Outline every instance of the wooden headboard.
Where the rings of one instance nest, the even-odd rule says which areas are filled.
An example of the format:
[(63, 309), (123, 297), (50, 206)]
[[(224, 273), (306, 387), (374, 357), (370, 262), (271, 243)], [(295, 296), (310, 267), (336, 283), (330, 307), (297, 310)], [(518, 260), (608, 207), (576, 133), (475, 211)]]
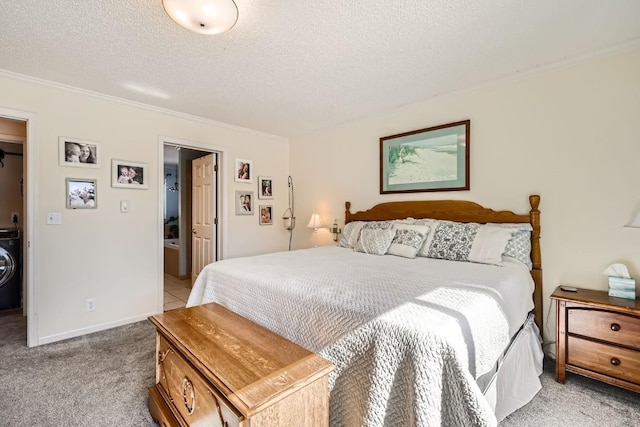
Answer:
[(540, 213), (538, 209), (540, 201), (540, 195), (530, 195), (529, 200), (531, 209), (528, 214), (516, 214), (511, 211), (495, 211), (470, 201), (452, 200), (399, 201), (383, 203), (376, 205), (369, 210), (350, 213), (351, 202), (346, 201), (345, 224), (354, 221), (377, 221), (410, 218), (429, 218), (462, 222), (493, 223), (530, 223), (533, 229), (531, 236), (531, 258), (533, 267), (531, 273), (535, 286), (533, 296), (535, 321), (542, 334), (542, 275), (540, 241)]

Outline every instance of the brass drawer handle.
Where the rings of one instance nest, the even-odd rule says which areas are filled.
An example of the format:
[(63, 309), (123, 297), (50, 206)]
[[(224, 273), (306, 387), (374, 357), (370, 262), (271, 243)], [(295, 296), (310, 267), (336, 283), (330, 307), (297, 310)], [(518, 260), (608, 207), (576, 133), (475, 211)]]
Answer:
[(158, 364), (161, 365), (169, 354), (173, 351), (172, 350), (170, 347), (163, 352), (159, 351), (158, 354)]
[(193, 414), (195, 407), (195, 391), (192, 382), (185, 376), (182, 383), (182, 391), (185, 408), (186, 408), (189, 414)]
[(620, 325), (616, 323), (612, 323), (610, 327), (612, 331), (616, 332), (620, 330), (621, 329)]
[(223, 427), (228, 427), (228, 424), (224, 419), (222, 412), (217, 396), (216, 396), (209, 390), (207, 390), (209, 393), (213, 398), (216, 405), (217, 411), (218, 414), (220, 419), (221, 425)]
[(619, 366), (621, 364), (620, 360), (616, 358), (612, 358), (610, 362), (611, 364), (615, 366)]

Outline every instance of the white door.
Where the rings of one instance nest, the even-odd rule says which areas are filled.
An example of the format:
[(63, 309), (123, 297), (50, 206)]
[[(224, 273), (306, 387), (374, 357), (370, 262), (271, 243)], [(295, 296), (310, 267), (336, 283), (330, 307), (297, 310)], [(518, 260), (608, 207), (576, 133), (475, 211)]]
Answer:
[(215, 153), (192, 160), (192, 267), (191, 280), (193, 284), (203, 267), (215, 260), (216, 242), (216, 205), (215, 201), (216, 175), (216, 168)]

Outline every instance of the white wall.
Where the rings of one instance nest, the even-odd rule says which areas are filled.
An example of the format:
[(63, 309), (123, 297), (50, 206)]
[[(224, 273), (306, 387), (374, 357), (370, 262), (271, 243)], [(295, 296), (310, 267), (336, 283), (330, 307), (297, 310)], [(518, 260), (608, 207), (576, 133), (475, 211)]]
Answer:
[[(528, 196), (534, 193), (541, 194), (542, 248), (542, 264), (544, 272), (544, 312), (546, 317), (551, 304), (548, 297), (559, 283), (570, 283), (580, 287), (607, 290), (607, 279), (601, 272), (611, 262), (622, 262), (628, 265), (633, 276), (640, 278), (640, 229), (623, 228), (640, 202), (640, 119), (640, 48), (567, 66), (563, 68), (501, 82), (427, 102), (403, 107), (377, 117), (370, 117), (306, 137), (291, 140), (291, 171), (296, 183), (297, 217), (305, 225), (313, 211), (318, 211), (327, 223), (338, 217), (344, 223), (344, 201), (352, 201), (352, 211), (365, 209), (377, 203), (396, 200), (425, 199), (469, 199), (491, 208), (512, 210), (518, 213), (528, 213)], [(379, 137), (457, 121), (471, 119), (471, 191), (460, 192), (399, 194), (379, 195)], [(311, 246), (311, 230), (301, 227), (295, 231), (294, 247)], [(554, 340), (555, 316), (553, 312), (544, 320), (546, 341)], [(322, 231), (323, 244), (332, 243), (327, 229)]]
[[(283, 138), (153, 110), (107, 98), (64, 89), (6, 75), (0, 75), (1, 108), (35, 113), (36, 128), (26, 147), (27, 154), (37, 152), (35, 230), (30, 230), (35, 245), (33, 249), (38, 343), (45, 343), (146, 318), (161, 308), (160, 293), (162, 267), (158, 265), (158, 253), (162, 249), (160, 207), (162, 182), (157, 182), (162, 153), (159, 135), (195, 142), (223, 150), (221, 178), (223, 199), (221, 226), (224, 258), (241, 256), (287, 249), (288, 235), (282, 227), (258, 226), (258, 215), (235, 217), (233, 209), (234, 189), (257, 189), (257, 184), (241, 184), (233, 182), (234, 158), (253, 159), (254, 175), (271, 175), (277, 188), (273, 202), (276, 211), (283, 211), (287, 205), (286, 183), (289, 167), (289, 143)], [(99, 144), (99, 170), (58, 166), (58, 136), (65, 136), (95, 141)], [(148, 163), (149, 190), (110, 188), (110, 162), (112, 158)], [(94, 210), (65, 210), (65, 177), (97, 179), (98, 208)], [(45, 225), (46, 212), (62, 212), (63, 225)], [(86, 312), (86, 298), (96, 298), (95, 312)], [(129, 200), (129, 214), (119, 212), (119, 200)]]

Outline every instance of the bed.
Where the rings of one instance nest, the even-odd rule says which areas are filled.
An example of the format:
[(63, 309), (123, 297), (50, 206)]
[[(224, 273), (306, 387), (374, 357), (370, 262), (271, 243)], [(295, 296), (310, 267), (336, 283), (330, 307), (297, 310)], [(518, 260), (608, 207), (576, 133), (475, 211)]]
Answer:
[[(427, 426), (438, 425), (491, 426), (530, 400), (540, 388), (539, 376), (542, 371), (542, 352), (540, 343), (542, 283), (539, 196), (529, 197), (531, 208), (527, 214), (491, 210), (469, 201), (407, 201), (383, 203), (365, 211), (350, 213), (350, 202), (346, 203), (344, 234), (338, 245), (225, 260), (208, 265), (197, 278), (186, 306), (215, 302), (330, 360), (337, 367), (330, 377), (330, 426)], [(527, 238), (527, 260), (520, 259), (501, 245), (497, 262), (494, 241), (513, 243), (516, 235)], [(452, 245), (451, 236), (455, 234), (463, 237)]]

